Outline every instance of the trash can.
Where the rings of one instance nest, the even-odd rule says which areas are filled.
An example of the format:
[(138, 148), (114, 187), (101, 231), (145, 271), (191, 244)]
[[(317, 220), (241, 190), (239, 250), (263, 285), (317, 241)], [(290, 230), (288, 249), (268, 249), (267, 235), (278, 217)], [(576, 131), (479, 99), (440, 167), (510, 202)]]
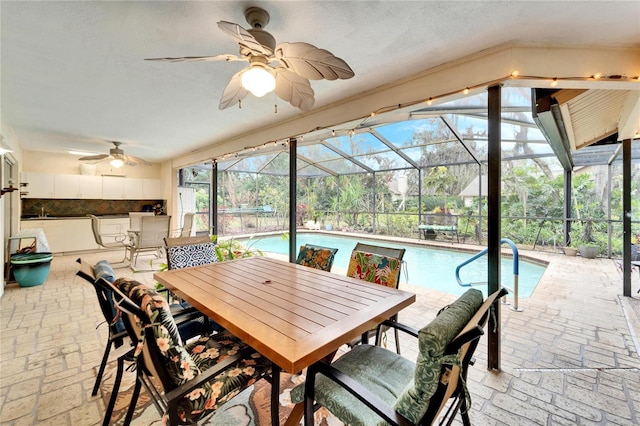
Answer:
[(41, 285), (46, 281), (50, 270), (50, 265), (53, 257), (50, 252), (39, 252), (37, 253), (20, 253), (12, 254), (10, 260), (13, 273), (15, 279), (18, 283), (20, 287), (29, 287)]

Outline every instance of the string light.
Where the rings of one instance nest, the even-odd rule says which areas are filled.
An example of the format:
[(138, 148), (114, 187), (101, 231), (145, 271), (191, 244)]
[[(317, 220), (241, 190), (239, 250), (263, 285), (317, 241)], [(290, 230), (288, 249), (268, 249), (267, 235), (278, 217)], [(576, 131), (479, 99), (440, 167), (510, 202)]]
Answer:
[[(462, 94), (467, 95), (472, 90), (499, 84), (510, 78), (513, 79), (534, 80), (547, 81), (551, 87), (557, 87), (560, 81), (579, 81), (602, 80), (619, 81), (640, 82), (640, 75), (633, 76), (617, 75), (608, 75), (606, 76), (599, 72), (587, 77), (550, 77), (521, 75), (518, 70), (514, 70), (506, 77), (485, 82), (472, 86), (468, 86), (461, 90), (457, 90), (424, 99), (403, 104), (396, 104), (378, 109), (361, 118), (361, 122), (357, 127), (363, 127), (367, 120), (383, 113), (395, 111), (420, 104), (432, 105), (435, 100), (443, 99), (453, 96)], [(270, 141), (263, 144), (233, 153), (227, 153), (213, 159), (215, 163), (233, 156), (237, 157), (246, 151), (246, 153), (253, 152), (263, 148), (274, 147), (278, 147), (279, 141)], [(322, 127), (318, 126), (311, 131), (329, 130), (329, 127)], [(355, 133), (355, 129), (349, 129), (348, 134), (352, 140)], [(331, 128), (330, 133), (332, 137), (336, 137), (336, 130)], [(287, 147), (289, 143), (285, 140), (280, 142), (283, 147)], [(305, 136), (302, 135), (297, 137), (301, 142)], [(277, 103), (274, 107), (277, 114)], [(638, 133), (634, 138), (639, 138)], [(238, 107), (241, 108), (241, 100)]]

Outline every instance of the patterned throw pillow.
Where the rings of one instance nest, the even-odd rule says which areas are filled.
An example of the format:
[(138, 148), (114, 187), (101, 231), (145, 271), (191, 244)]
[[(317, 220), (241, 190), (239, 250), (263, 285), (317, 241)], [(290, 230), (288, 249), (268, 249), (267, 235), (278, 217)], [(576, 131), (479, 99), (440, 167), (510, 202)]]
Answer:
[(216, 245), (209, 241), (208, 243), (192, 244), (181, 246), (169, 247), (167, 250), (167, 254), (171, 268), (172, 269), (180, 269), (189, 267), (205, 265), (217, 262)]
[(334, 260), (335, 255), (338, 249), (309, 245), (302, 245), (296, 260), (297, 264), (325, 271), (330, 271)]
[(390, 257), (354, 250), (351, 255), (350, 261), (348, 267), (347, 276), (390, 287), (397, 288), (401, 265), (401, 261), (396, 258)]
[(428, 408), (430, 399), (437, 390), (443, 365), (451, 365), (460, 362), (459, 355), (445, 355), (446, 346), (458, 335), (479, 309), (483, 302), (483, 296), (481, 291), (476, 289), (469, 289), (447, 308), (440, 312), (438, 316), (426, 326), (419, 331), (419, 350), (413, 382), (409, 384), (395, 404), (395, 409), (410, 420), (417, 424)]

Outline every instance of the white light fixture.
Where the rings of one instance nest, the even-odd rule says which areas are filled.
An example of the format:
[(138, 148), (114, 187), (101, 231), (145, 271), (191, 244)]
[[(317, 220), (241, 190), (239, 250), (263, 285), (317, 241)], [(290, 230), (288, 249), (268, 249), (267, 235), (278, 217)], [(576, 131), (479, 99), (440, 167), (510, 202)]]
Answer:
[(115, 158), (110, 161), (110, 164), (112, 167), (117, 169), (123, 167), (124, 163), (125, 162), (121, 159), (119, 158)]
[(241, 79), (243, 87), (257, 97), (261, 97), (275, 89), (275, 76), (265, 68), (265, 65), (259, 62), (253, 62), (249, 69), (242, 74)]

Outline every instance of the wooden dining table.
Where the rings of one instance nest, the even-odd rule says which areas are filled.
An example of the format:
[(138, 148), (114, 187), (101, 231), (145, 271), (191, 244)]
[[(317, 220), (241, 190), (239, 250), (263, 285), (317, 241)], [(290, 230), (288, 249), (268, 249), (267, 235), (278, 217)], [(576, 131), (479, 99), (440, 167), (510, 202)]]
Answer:
[[(317, 361), (329, 358), (344, 344), (359, 336), (400, 311), (415, 301), (415, 294), (268, 257), (256, 256), (194, 267), (155, 273), (153, 277), (171, 291), (191, 304), (248, 344), (287, 373), (296, 374)], [(294, 409), (294, 413), (301, 415), (301, 406)]]

